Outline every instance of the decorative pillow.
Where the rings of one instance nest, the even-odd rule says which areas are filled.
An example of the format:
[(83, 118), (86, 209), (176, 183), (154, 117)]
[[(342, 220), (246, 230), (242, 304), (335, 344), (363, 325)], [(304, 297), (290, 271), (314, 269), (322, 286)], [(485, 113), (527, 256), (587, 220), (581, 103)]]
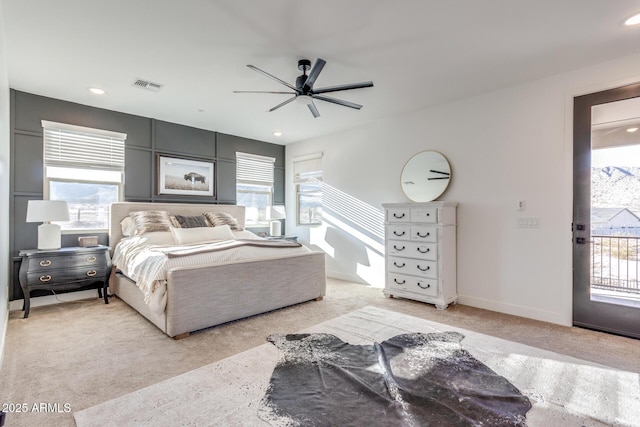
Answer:
[(134, 220), (129, 216), (127, 216), (120, 222), (123, 236), (128, 237), (132, 236), (136, 233), (136, 228)]
[(231, 215), (227, 213), (219, 212), (220, 213), (212, 212), (207, 212), (203, 214), (209, 222), (213, 227), (224, 225), (228, 225), (232, 230), (239, 231), (243, 230), (243, 228), (239, 226), (237, 219)]
[(148, 232), (138, 236), (145, 244), (154, 245), (175, 245), (176, 242), (173, 235), (170, 231), (156, 231), (154, 232)]
[(170, 221), (173, 227), (181, 228), (180, 223), (179, 223), (174, 215), (170, 215)]
[(185, 228), (172, 228), (171, 232), (176, 243), (181, 245), (186, 244), (199, 243), (224, 240), (234, 240), (234, 236), (229, 226), (224, 224), (223, 226), (211, 227)]
[(157, 211), (151, 210), (149, 211), (136, 211), (130, 213), (130, 217), (134, 220), (136, 229), (136, 235), (138, 235), (154, 231), (170, 231), (171, 227), (171, 223), (169, 215), (166, 211)]
[(208, 227), (209, 225), (206, 219), (203, 215), (187, 216), (175, 215), (175, 218), (180, 228), (187, 228)]

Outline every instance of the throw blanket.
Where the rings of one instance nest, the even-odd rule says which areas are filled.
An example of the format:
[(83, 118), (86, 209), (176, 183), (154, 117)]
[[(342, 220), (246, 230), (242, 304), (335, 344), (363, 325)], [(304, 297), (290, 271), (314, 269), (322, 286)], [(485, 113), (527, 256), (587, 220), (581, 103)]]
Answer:
[(301, 247), (300, 243), (282, 239), (278, 240), (266, 240), (244, 239), (240, 239), (236, 240), (229, 240), (212, 243), (193, 245), (183, 249), (170, 248), (162, 251), (167, 254), (168, 258), (173, 258), (198, 254), (212, 252), (220, 251), (241, 246), (269, 247), (274, 248)]

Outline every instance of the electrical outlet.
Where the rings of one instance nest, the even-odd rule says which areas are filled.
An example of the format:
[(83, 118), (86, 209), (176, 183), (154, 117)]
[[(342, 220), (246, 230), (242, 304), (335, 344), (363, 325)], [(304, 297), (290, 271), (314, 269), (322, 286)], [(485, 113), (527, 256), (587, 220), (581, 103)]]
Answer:
[(539, 222), (539, 218), (535, 217), (520, 217), (516, 220), (518, 221), (517, 223), (519, 228), (537, 228), (540, 226)]
[(520, 211), (524, 211), (526, 208), (526, 201), (524, 200), (518, 200), (517, 205), (517, 210)]

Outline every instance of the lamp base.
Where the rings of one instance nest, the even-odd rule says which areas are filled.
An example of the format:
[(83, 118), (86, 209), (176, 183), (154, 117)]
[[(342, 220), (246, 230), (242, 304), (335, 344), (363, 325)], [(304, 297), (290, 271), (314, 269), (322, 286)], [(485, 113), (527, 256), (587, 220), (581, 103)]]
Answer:
[(59, 225), (55, 224), (48, 223), (44, 223), (38, 227), (38, 250), (44, 250), (61, 249), (61, 229)]
[(270, 222), (270, 235), (273, 236), (280, 236), (282, 235), (281, 228), (281, 224), (280, 220), (275, 220)]

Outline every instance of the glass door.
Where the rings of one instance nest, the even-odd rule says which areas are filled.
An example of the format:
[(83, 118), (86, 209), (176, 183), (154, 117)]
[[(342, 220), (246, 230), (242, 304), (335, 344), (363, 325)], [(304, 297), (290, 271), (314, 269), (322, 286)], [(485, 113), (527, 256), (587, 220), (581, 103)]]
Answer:
[(573, 249), (574, 325), (640, 338), (640, 257), (640, 84), (574, 98), (574, 198)]

